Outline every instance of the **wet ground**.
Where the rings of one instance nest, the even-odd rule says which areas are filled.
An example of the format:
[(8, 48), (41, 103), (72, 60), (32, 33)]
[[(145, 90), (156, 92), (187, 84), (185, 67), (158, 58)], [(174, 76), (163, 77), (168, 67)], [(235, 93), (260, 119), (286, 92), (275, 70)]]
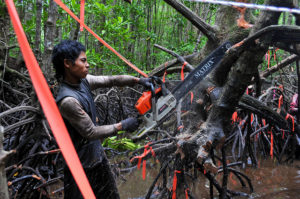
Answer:
[[(296, 161), (291, 165), (278, 165), (275, 160), (268, 159), (268, 160), (259, 160), (259, 168), (256, 169), (249, 167), (241, 171), (244, 173), (251, 179), (254, 189), (254, 193), (249, 193), (249, 189), (241, 187), (236, 178), (232, 175), (229, 176), (229, 188), (235, 190), (242, 191), (250, 194), (249, 198), (262, 199), (300, 199), (300, 161)], [(140, 198), (146, 194), (157, 173), (159, 166), (157, 168), (149, 169), (147, 167), (147, 174), (146, 181), (142, 179), (142, 170), (137, 170), (131, 174), (125, 176), (126, 182), (119, 183), (119, 188), (121, 199)], [(209, 183), (205, 178), (200, 176), (197, 181), (189, 188), (197, 199), (209, 199)], [(221, 178), (219, 175), (215, 177), (220, 182)], [(238, 198), (246, 198), (244, 197), (235, 197)]]

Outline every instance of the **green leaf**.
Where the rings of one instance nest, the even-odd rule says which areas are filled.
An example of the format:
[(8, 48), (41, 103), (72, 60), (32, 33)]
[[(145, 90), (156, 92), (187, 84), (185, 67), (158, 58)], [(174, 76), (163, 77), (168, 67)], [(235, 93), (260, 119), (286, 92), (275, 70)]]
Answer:
[(118, 135), (123, 134), (126, 132), (122, 130), (123, 131), (118, 131), (117, 133)]
[(105, 5), (101, 3), (97, 2), (95, 2), (95, 5), (101, 10), (103, 10), (105, 7)]
[(141, 145), (133, 143), (131, 139), (126, 138), (118, 139), (117, 141), (116, 136), (113, 137), (107, 138), (106, 138), (102, 144), (104, 147), (108, 147), (112, 148), (116, 150), (122, 151), (129, 150), (135, 150), (141, 147), (139, 146)]

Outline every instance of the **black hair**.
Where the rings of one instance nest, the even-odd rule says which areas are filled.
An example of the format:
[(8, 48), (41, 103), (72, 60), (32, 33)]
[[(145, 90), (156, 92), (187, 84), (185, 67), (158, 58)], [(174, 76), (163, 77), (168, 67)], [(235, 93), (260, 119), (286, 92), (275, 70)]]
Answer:
[(76, 59), (78, 58), (81, 52), (85, 52), (87, 50), (86, 49), (81, 43), (74, 40), (64, 40), (62, 41), (54, 47), (52, 54), (52, 58), (51, 59), (56, 73), (55, 76), (59, 81), (62, 77), (63, 79), (65, 69), (64, 68), (64, 61), (65, 59), (69, 60), (74, 64)]

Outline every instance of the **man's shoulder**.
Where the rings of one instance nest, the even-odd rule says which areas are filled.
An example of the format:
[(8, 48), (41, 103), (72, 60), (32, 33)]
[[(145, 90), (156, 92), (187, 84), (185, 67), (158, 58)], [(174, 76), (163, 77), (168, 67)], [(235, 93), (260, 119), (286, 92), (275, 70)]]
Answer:
[(75, 98), (70, 96), (68, 96), (59, 101), (59, 107), (64, 107), (68, 108), (68, 107), (72, 108), (73, 106), (73, 108), (78, 104), (80, 105), (79, 101)]
[(67, 97), (71, 97), (77, 99), (77, 96), (75, 90), (70, 87), (64, 84), (61, 85), (56, 98), (56, 102), (58, 103), (62, 100)]

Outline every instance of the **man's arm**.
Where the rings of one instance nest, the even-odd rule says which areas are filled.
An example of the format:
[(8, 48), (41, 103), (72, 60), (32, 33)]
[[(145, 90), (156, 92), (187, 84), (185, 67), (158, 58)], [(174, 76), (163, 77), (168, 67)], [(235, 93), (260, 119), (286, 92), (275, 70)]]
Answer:
[(118, 131), (122, 129), (122, 125), (121, 122), (119, 123), (109, 125), (95, 126), (89, 116), (83, 109), (79, 102), (75, 98), (71, 97), (65, 97), (59, 104), (59, 109), (63, 118), (67, 120), (77, 131), (81, 135), (89, 140), (101, 139), (104, 138), (116, 135)]
[(90, 85), (91, 89), (92, 90), (103, 87), (124, 86), (132, 86), (140, 82), (140, 78), (131, 76), (129, 75), (124, 75), (106, 76), (101, 76), (87, 75), (87, 77), (86, 78)]

